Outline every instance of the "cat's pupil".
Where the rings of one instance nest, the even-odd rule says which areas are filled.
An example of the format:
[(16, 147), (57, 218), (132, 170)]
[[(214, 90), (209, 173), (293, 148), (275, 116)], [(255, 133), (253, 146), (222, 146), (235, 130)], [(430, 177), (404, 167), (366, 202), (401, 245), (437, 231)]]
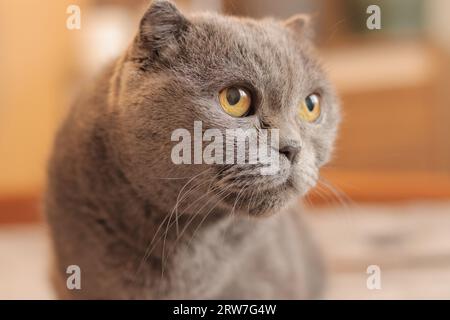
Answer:
[(307, 97), (305, 101), (306, 103), (306, 105), (309, 111), (312, 112), (314, 110), (315, 106), (315, 102), (311, 97)]
[(229, 88), (227, 92), (227, 99), (228, 103), (232, 106), (237, 104), (240, 100), (241, 99), (241, 95), (240, 90), (234, 87), (230, 88)]

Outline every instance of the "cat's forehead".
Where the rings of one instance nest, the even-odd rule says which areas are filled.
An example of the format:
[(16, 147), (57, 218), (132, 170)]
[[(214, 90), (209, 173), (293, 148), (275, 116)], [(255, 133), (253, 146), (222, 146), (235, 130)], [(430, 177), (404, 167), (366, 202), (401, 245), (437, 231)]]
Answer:
[(213, 70), (221, 72), (222, 77), (239, 75), (247, 79), (252, 79), (267, 84), (284, 84), (288, 81), (296, 81), (301, 82), (301, 78), (306, 74), (314, 74), (317, 64), (308, 55), (308, 44), (300, 41), (280, 22), (272, 19), (256, 20), (244, 18), (226, 17), (210, 14), (193, 17), (194, 27), (187, 40), (187, 52), (191, 60), (200, 57), (203, 65), (214, 66)]
[(282, 52), (291, 54), (301, 48), (290, 35), (288, 30), (282, 26), (281, 22), (272, 19), (256, 20), (247, 18), (227, 17), (210, 14), (204, 14), (193, 19), (197, 32), (205, 34), (210, 42), (215, 44), (219, 51), (228, 47), (233, 47), (240, 46), (252, 50), (258, 50), (259, 52), (276, 54)]

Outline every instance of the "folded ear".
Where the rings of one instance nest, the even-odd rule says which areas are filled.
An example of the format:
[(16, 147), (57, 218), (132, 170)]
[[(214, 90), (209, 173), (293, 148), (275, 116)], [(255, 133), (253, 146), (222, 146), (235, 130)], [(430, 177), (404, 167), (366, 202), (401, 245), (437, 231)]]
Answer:
[(311, 21), (312, 20), (310, 16), (305, 14), (297, 14), (284, 21), (284, 26), (290, 30), (300, 39), (305, 39), (310, 40), (313, 38), (314, 34)]
[(138, 39), (140, 47), (157, 52), (166, 48), (173, 47), (181, 36), (186, 30), (189, 24), (189, 22), (177, 8), (175, 5), (168, 1), (164, 0), (154, 0), (141, 19)]

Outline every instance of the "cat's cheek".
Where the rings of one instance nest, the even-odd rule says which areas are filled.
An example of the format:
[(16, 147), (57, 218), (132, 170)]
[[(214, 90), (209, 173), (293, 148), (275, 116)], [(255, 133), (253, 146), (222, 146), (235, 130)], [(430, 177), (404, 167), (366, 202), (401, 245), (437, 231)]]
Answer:
[(298, 195), (303, 196), (307, 194), (310, 190), (316, 186), (318, 179), (319, 173), (318, 169), (314, 163), (313, 159), (313, 155), (311, 155), (307, 158), (302, 158), (295, 166), (291, 175), (291, 179), (293, 186)]

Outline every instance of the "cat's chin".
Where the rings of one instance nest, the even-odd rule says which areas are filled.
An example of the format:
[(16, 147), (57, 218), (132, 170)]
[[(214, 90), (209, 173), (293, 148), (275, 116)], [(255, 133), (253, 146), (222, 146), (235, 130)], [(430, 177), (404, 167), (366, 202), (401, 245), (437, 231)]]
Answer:
[(261, 190), (263, 191), (257, 191), (257, 186), (253, 189), (242, 192), (234, 192), (222, 199), (222, 203), (235, 214), (244, 214), (257, 217), (269, 216), (275, 214), (289, 205), (293, 201), (298, 198), (301, 194), (292, 184), (289, 180), (282, 185), (277, 187)]

